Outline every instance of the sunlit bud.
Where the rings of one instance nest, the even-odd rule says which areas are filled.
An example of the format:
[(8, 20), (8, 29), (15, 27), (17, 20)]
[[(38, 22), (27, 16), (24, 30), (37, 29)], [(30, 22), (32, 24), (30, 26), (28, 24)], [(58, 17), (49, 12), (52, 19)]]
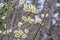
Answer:
[(28, 20), (30, 24), (32, 23), (31, 18), (32, 17), (28, 17)]
[(22, 37), (24, 39), (28, 36), (25, 34), (23, 34)]
[(1, 29), (0, 31), (0, 35), (2, 33)]
[(18, 34), (18, 31), (16, 30), (15, 29), (14, 34)]
[(45, 17), (48, 17), (48, 14), (46, 14)]
[(43, 26), (44, 24), (45, 23), (40, 24)]
[(11, 33), (12, 31), (12, 29), (10, 29), (6, 31), (8, 32), (6, 33)]
[(29, 5), (28, 4), (24, 4), (24, 6), (23, 10), (27, 12), (30, 12), (29, 7)]
[(4, 3), (0, 3), (0, 10), (4, 5)]
[(39, 18), (35, 20), (35, 23), (40, 23), (41, 24), (42, 23), (42, 19)]
[(36, 20), (32, 19), (30, 20), (33, 22)]
[(20, 27), (24, 24), (22, 22), (18, 22), (18, 27)]
[(30, 31), (26, 28), (25, 27), (24, 31), (27, 35), (29, 32)]
[(5, 19), (7, 17), (3, 16), (2, 19)]
[(20, 35), (19, 34), (15, 34), (15, 37), (20, 37)]
[(28, 22), (28, 18), (24, 16), (22, 16), (22, 20), (26, 22)]
[(17, 30), (14, 31), (14, 36), (16, 37), (20, 37), (19, 31)]
[(32, 11), (31, 9), (32, 13), (36, 14), (37, 10), (35, 6), (36, 5), (32, 5)]
[(46, 16), (43, 14), (41, 14), (41, 17), (44, 18)]
[(19, 34), (22, 35), (25, 33), (21, 30), (19, 30)]

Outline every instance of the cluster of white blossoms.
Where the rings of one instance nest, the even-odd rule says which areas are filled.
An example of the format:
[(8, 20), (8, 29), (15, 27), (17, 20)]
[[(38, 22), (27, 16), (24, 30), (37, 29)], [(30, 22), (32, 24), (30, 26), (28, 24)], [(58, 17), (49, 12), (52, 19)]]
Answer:
[(20, 37), (24, 39), (25, 37), (26, 39), (28, 32), (29, 34), (29, 31), (26, 27), (24, 30), (18, 29), (20, 30), (14, 30), (14, 36), (18, 38)]
[(53, 15), (52, 24), (54, 25), (57, 21), (59, 18), (58, 19), (59, 13), (58, 12)]
[(27, 12), (36, 13), (36, 9), (35, 5), (29, 4), (24, 4), (23, 10)]
[(22, 27), (24, 23), (20, 22), (17, 23), (19, 24), (17, 24), (19, 29), (16, 30), (16, 28), (13, 33), (14, 33), (14, 37), (18, 38), (22, 38), (25, 39), (29, 33), (29, 30), (26, 28), (25, 27), (22, 31), (21, 27)]
[(39, 17), (35, 16), (35, 19), (32, 18), (28, 16), (29, 17), (23, 16), (22, 15), (22, 20), (25, 22), (27, 22), (31, 24), (34, 23), (34, 24), (38, 23), (42, 25), (44, 25), (43, 21), (41, 20), (44, 18), (48, 17), (48, 16), (47, 12), (46, 14), (41, 14), (41, 16), (40, 14), (41, 18), (37, 18)]
[(19, 2), (18, 6), (22, 7), (23, 5), (23, 10), (26, 12), (30, 12), (35, 14), (40, 12), (41, 11), (42, 11), (45, 0), (37, 0), (37, 3), (40, 5), (36, 6), (33, 4), (32, 5), (33, 0), (19, 0)]
[(34, 21), (35, 20), (30, 17), (26, 18), (28, 17), (22, 16), (22, 20), (25, 22), (29, 22), (30, 24), (34, 22)]
[(0, 30), (0, 34), (4, 35), (8, 34), (12, 32), (12, 29), (9, 29), (4, 31)]
[(48, 13), (44, 14), (41, 14), (41, 18), (43, 18), (48, 17)]
[[(39, 19), (38, 16), (39, 15), (35, 16), (35, 19), (32, 18), (28, 16), (29, 17), (23, 16), (22, 15), (22, 20), (26, 22), (29, 22), (31, 19), (32, 22), (36, 22), (34, 21)], [(41, 14), (40, 17), (43, 18), (47, 18), (48, 17), (48, 13), (44, 14)], [(40, 20), (42, 20), (41, 18)]]

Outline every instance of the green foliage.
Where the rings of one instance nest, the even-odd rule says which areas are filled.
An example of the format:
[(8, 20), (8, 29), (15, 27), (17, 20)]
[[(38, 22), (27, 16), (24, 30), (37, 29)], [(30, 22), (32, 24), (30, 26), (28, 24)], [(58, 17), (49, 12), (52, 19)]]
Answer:
[[(4, 25), (5, 24), (7, 23), (6, 19), (7, 21), (6, 17), (5, 19), (2, 19), (3, 16), (7, 17), (9, 15), (4, 15), (10, 13), (8, 11), (12, 10), (11, 9), (15, 10), (15, 6), (13, 4), (11, 0), (4, 0), (4, 4), (3, 2), (4, 6), (2, 7), (0, 7), (1, 8), (0, 11), (0, 30), (5, 30)], [(0, 6), (1, 6), (1, 5), (0, 4)]]
[(4, 2), (8, 2), (10, 0), (4, 0)]
[(5, 29), (2, 21), (0, 21), (0, 30), (3, 30), (4, 32)]
[(60, 2), (60, 0), (57, 0), (57, 2)]

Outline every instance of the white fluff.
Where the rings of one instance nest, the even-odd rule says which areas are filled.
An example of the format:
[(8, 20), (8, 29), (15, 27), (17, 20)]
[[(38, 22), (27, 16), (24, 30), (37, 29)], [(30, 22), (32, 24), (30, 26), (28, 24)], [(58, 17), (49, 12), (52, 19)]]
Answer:
[(54, 14), (53, 16), (57, 21), (58, 19), (58, 17), (59, 13), (58, 12)]
[(52, 24), (54, 25), (55, 24), (57, 20), (56, 19), (52, 19)]
[(59, 7), (60, 7), (60, 3), (56, 3), (56, 6)]
[(33, 2), (30, 0), (26, 0), (26, 3), (31, 4)]
[(35, 20), (39, 19), (39, 16), (37, 15), (35, 15)]
[(38, 14), (41, 10), (42, 12), (43, 6), (44, 5), (39, 5), (41, 6), (37, 6), (37, 12)]
[(38, 0), (38, 4), (39, 2), (42, 6), (43, 5), (45, 0)]

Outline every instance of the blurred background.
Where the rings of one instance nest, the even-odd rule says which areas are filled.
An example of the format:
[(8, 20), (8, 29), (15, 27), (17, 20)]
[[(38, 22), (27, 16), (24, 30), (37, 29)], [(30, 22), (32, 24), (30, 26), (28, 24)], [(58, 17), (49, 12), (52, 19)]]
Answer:
[[(0, 0), (0, 40), (60, 40), (60, 0)], [(32, 11), (32, 12), (28, 10), (29, 7)], [(25, 7), (26, 9), (24, 12), (23, 8)], [(30, 4), (30, 7), (26, 6)], [(46, 16), (47, 17), (44, 16), (45, 14)], [(35, 11), (36, 9), (36, 13)], [(24, 5), (25, 3), (25, 6)], [(29, 11), (26, 11), (27, 10)], [(36, 23), (37, 22), (39, 23)]]

